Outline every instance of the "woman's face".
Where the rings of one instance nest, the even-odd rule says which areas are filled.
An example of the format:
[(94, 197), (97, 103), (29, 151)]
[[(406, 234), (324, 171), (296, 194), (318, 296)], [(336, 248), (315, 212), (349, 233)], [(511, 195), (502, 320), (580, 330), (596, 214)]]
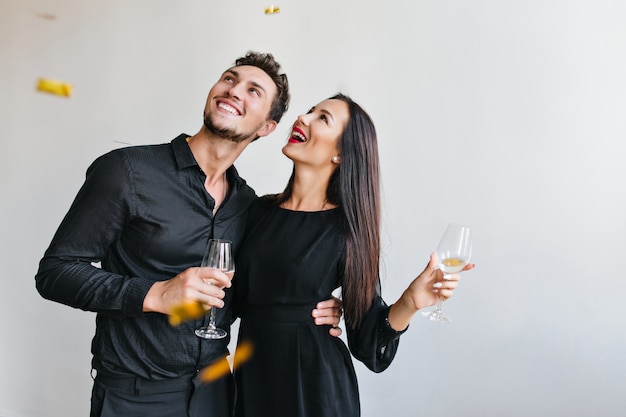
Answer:
[(287, 143), (283, 148), (283, 153), (295, 163), (305, 164), (312, 167), (329, 168), (335, 169), (337, 157), (333, 163), (333, 157), (339, 156), (338, 146), (339, 140), (344, 131), (349, 119), (349, 111), (348, 104), (341, 100), (331, 99), (323, 101), (314, 107), (306, 114), (299, 116), (293, 125), (291, 133)]

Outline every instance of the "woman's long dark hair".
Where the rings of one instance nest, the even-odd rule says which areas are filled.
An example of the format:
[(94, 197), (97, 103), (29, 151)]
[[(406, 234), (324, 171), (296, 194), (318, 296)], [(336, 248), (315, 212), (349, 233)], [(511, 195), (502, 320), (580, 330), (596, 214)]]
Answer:
[[(327, 201), (338, 205), (342, 213), (343, 226), (346, 237), (346, 255), (342, 294), (346, 323), (353, 328), (358, 327), (371, 306), (379, 283), (381, 214), (380, 193), (380, 175), (377, 139), (374, 125), (368, 114), (348, 96), (340, 94), (329, 98), (343, 101), (349, 105), (349, 120), (338, 145), (341, 162), (331, 176), (327, 192)], [(266, 201), (271, 200), (273, 204), (281, 204), (291, 196), (294, 179), (293, 173), (284, 191), (280, 194), (266, 197)]]

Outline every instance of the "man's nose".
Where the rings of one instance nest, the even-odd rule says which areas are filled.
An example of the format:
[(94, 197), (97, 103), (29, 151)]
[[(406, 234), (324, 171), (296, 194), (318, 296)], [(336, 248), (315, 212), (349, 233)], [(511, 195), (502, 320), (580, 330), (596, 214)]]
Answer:
[(241, 99), (243, 96), (243, 91), (244, 85), (240, 83), (234, 83), (228, 90), (228, 92), (229, 96), (234, 98)]

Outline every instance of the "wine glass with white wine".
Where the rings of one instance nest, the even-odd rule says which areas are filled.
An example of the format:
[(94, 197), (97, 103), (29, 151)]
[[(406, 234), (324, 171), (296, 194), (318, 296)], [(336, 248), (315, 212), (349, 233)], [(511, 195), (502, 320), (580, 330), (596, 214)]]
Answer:
[[(443, 271), (445, 280), (451, 274), (457, 273), (463, 270), (465, 266), (469, 263), (471, 255), (471, 231), (469, 227), (463, 225), (451, 223), (447, 227), (446, 231), (440, 241), (436, 251), (439, 261), (438, 267)], [(422, 313), (422, 314), (432, 321), (447, 323), (452, 321), (442, 313), (442, 299), (439, 295), (437, 304), (434, 310)]]
[[(234, 261), (232, 254), (231, 241), (219, 239), (210, 239), (206, 254), (203, 258), (201, 266), (219, 269), (232, 279), (235, 271)], [(210, 307), (210, 316), (208, 325), (195, 330), (195, 334), (199, 337), (206, 339), (221, 339), (226, 337), (227, 333), (224, 329), (217, 328), (215, 316), (216, 307)]]

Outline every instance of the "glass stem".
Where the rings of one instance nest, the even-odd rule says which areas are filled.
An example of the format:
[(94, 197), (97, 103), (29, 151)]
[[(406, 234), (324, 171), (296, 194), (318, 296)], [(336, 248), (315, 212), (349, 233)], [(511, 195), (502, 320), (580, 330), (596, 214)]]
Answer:
[(210, 319), (208, 324), (208, 328), (212, 330), (215, 330), (216, 328), (216, 321), (215, 314), (216, 307), (211, 307), (210, 314)]
[[(438, 293), (437, 298), (437, 302), (436, 307), (434, 312), (437, 317), (440, 318), (442, 315), (442, 306), (443, 300), (442, 296)], [(447, 279), (448, 275), (444, 273), (444, 279)], [(438, 290), (441, 291), (441, 288)]]
[(442, 309), (442, 297), (438, 295), (438, 298), (436, 306), (434, 313), (438, 316), (441, 315)]

